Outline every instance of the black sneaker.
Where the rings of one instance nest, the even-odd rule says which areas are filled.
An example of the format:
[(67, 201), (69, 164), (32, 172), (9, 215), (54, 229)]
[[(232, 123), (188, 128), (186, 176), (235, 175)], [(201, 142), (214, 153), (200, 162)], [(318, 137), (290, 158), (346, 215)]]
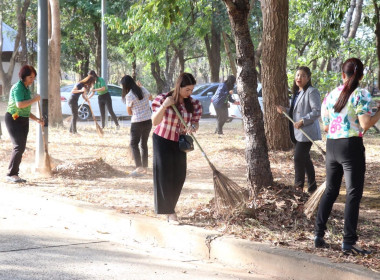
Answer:
[(315, 181), (310, 185), (309, 184), (308, 190), (307, 190), (309, 194), (310, 194), (314, 193), (317, 188), (317, 185)]
[(361, 255), (363, 256), (372, 254), (372, 251), (368, 250), (361, 249), (361, 248), (355, 245), (354, 245), (343, 243), (342, 246), (342, 252), (346, 255)]
[(314, 244), (315, 248), (327, 248), (330, 246), (324, 241), (323, 237), (315, 236), (314, 240)]

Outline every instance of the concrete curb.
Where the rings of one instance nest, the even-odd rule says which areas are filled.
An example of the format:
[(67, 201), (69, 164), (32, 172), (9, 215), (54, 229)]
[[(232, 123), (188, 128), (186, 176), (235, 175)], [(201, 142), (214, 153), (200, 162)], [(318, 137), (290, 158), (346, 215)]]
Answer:
[(7, 195), (11, 199), (24, 199), (25, 211), (39, 211), (41, 218), (45, 216), (52, 216), (58, 219), (74, 221), (92, 231), (104, 232), (108, 239), (121, 242), (131, 238), (139, 242), (146, 243), (161, 247), (171, 248), (198, 258), (214, 260), (233, 267), (243, 268), (268, 275), (276, 276), (287, 279), (318, 280), (322, 279), (353, 280), (369, 280), (380, 279), (380, 274), (355, 264), (332, 263), (330, 260), (307, 253), (280, 248), (227, 236), (223, 236), (218, 232), (187, 225), (170, 225), (162, 220), (140, 215), (127, 215), (118, 213), (112, 210), (77, 201), (29, 188), (20, 188), (15, 185), (6, 184), (1, 188), (2, 195)]

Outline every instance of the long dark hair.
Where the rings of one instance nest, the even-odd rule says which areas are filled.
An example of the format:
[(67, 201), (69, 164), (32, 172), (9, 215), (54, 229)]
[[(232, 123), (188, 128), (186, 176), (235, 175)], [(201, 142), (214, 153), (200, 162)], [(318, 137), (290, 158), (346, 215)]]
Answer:
[(125, 104), (125, 98), (129, 91), (131, 90), (134, 95), (140, 100), (144, 99), (143, 98), (143, 94), (141, 88), (137, 85), (132, 77), (128, 75), (124, 75), (126, 76), (123, 76), (120, 83), (122, 84), (122, 100)]
[(94, 76), (90, 75), (89, 75), (80, 81), (78, 82), (81, 83), (82, 83), (87, 90), (91, 88), (90, 87), (94, 84), (96, 80)]
[(232, 90), (234, 88), (235, 80), (236, 82), (236, 77), (233, 75), (229, 75), (231, 76), (228, 76), (226, 80), (223, 82), (226, 84), (228, 91)]
[(344, 84), (344, 87), (338, 99), (333, 108), (334, 108), (335, 112), (340, 112), (345, 106), (350, 96), (355, 89), (359, 86), (359, 82), (363, 76), (364, 67), (362, 62), (357, 58), (350, 58), (344, 62), (342, 68), (342, 72), (346, 74), (347, 78)]
[[(301, 71), (305, 72), (305, 73), (309, 79), (308, 83), (303, 87), (304, 93), (308, 88), (308, 87), (312, 86), (311, 79), (311, 70), (306, 66), (299, 66), (298, 68), (297, 66), (296, 73), (297, 71)], [(299, 92), (299, 88), (296, 83), (295, 79), (294, 79), (292, 88), (293, 98)]]
[[(184, 72), (185, 73), (181, 73), (177, 79), (176, 84), (174, 90), (170, 91), (168, 95), (169, 96), (173, 96), (176, 106), (178, 106), (180, 102), (180, 89), (187, 86), (196, 84), (196, 81), (192, 74)], [(187, 112), (193, 113), (194, 112), (194, 108), (190, 98), (185, 98), (184, 100), (184, 104)]]
[(91, 75), (94, 76), (97, 80), (98, 76), (94, 70), (90, 70), (88, 73), (88, 75)]

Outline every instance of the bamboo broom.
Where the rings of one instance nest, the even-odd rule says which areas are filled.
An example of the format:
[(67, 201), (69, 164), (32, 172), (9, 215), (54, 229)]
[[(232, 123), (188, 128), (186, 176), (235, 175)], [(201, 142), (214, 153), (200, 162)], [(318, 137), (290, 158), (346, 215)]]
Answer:
[[(315, 212), (318, 207), (319, 203), (326, 188), (326, 181), (321, 185), (320, 185), (316, 191), (311, 195), (306, 203), (305, 202), (304, 208), (304, 212), (308, 219), (312, 218), (311, 217)], [(312, 140), (302, 128), (298, 129), (315, 145), (316, 145), (319, 150), (322, 154), (322, 155), (325, 160), (326, 153), (323, 149)], [(283, 110), (283, 114), (293, 123), (293, 126), (295, 123), (293, 119), (285, 112)]]
[[(51, 160), (48, 151), (48, 147), (45, 136), (44, 127), (45, 126), (41, 125), (42, 137), (44, 148), (44, 157), (43, 168), (43, 172), (49, 175), (51, 175), (52, 172), (51, 167)], [(40, 116), (41, 119), (42, 117), (42, 112), (40, 102), (37, 102)]]
[(92, 110), (91, 104), (89, 99), (87, 100), (88, 104), (89, 108), (90, 108), (91, 114), (95, 124), (96, 128), (96, 130), (99, 136), (102, 137), (103, 137), (104, 133), (102, 129), (98, 123), (97, 122), (94, 114)]
[[(206, 160), (211, 168), (213, 172), (214, 191), (215, 195), (216, 207), (220, 212), (226, 212), (233, 210), (237, 206), (243, 203), (247, 198), (247, 190), (241, 187), (226, 176), (217, 170), (213, 164), (211, 163), (206, 154), (202, 148), (197, 140), (191, 132), (190, 134), (191, 136), (200, 150), (203, 156)], [(178, 110), (174, 104), (172, 107), (181, 121), (185, 128), (187, 129), (187, 125), (183, 118)]]

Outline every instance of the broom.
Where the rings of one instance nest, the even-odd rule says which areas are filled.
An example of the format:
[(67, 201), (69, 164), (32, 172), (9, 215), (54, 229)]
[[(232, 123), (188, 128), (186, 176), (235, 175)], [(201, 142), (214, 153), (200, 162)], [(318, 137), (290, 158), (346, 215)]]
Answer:
[[(321, 185), (320, 185), (316, 191), (311, 195), (306, 203), (305, 202), (304, 209), (304, 213), (307, 217), (309, 220), (316, 210), (318, 206), (324, 192), (326, 188), (326, 181)], [(310, 138), (302, 128), (298, 129), (315, 145), (316, 145), (321, 152), (324, 159), (325, 159), (326, 152)], [(283, 114), (293, 123), (293, 126), (295, 123), (293, 119), (285, 112), (283, 110)]]
[[(47, 174), (51, 175), (52, 171), (51, 168), (51, 161), (50, 157), (48, 153), (48, 148), (45, 136), (44, 127), (45, 126), (41, 125), (42, 137), (44, 148), (44, 156), (43, 171)], [(42, 112), (40, 102), (37, 102), (40, 116), (41, 119), (42, 117)]]
[(91, 112), (91, 114), (96, 126), (96, 130), (99, 136), (101, 137), (105, 134), (104, 133), (102, 129), (97, 122), (94, 114), (92, 110), (91, 105), (89, 99), (87, 100), (89, 108)]
[[(222, 173), (218, 171), (208, 158), (206, 154), (192, 133), (189, 133), (197, 145), (206, 161), (207, 161), (213, 172), (214, 191), (215, 195), (216, 207), (219, 210), (231, 210), (240, 204), (244, 203), (247, 197), (247, 190), (241, 187), (226, 176)], [(185, 128), (187, 129), (187, 125), (180, 113), (173, 103), (172, 107), (181, 121)]]

